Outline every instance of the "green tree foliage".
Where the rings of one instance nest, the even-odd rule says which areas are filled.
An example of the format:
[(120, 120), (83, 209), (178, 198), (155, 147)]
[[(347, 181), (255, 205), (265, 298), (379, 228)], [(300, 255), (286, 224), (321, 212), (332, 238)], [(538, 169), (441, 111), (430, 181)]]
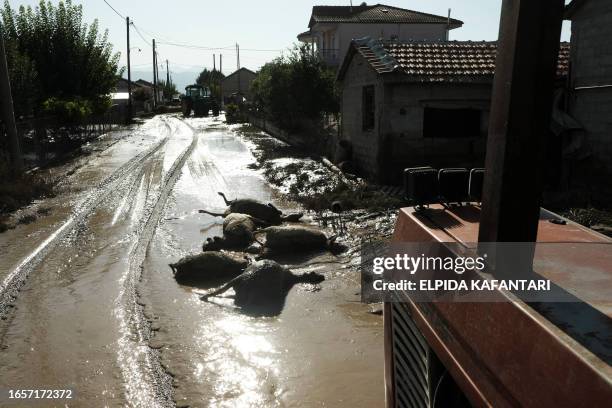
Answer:
[(175, 84), (171, 82), (170, 83), (166, 83), (166, 81), (161, 80), (163, 81), (160, 81), (159, 85), (163, 92), (164, 99), (167, 100), (171, 100), (178, 92), (178, 91)]
[(215, 70), (209, 70), (205, 67), (202, 72), (198, 76), (196, 80), (196, 84), (210, 88), (213, 96), (220, 101), (221, 97), (221, 89), (220, 85), (221, 81), (226, 77), (222, 72)]
[(335, 84), (335, 72), (329, 68), (316, 56), (312, 55), (309, 48), (305, 45), (295, 49), (287, 56), (280, 57), (262, 67), (252, 85), (253, 102), (267, 116), (282, 126), (292, 128), (298, 126), (301, 119), (319, 119), (324, 113), (333, 114), (338, 113), (339, 109), (338, 95)]
[(66, 111), (88, 114), (108, 108), (108, 94), (115, 88), (118, 72), (119, 53), (113, 53), (112, 46), (108, 41), (108, 32), (100, 33), (97, 20), (90, 24), (83, 22), (82, 6), (73, 4), (71, 0), (59, 1), (57, 5), (41, 0), (36, 8), (20, 6), (16, 11), (11, 6), (8, 0), (5, 0), (1, 13), (4, 39), (8, 50), (8, 58), (15, 102), (19, 114), (36, 114), (51, 107), (54, 112), (61, 111), (61, 105), (65, 104)]

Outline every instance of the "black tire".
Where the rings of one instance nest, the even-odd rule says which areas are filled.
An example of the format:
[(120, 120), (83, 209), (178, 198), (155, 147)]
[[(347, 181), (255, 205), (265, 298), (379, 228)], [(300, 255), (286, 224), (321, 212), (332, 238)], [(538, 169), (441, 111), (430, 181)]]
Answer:
[(213, 109), (213, 113), (212, 111), (214, 117), (218, 117), (220, 112), (219, 111), (218, 109)]

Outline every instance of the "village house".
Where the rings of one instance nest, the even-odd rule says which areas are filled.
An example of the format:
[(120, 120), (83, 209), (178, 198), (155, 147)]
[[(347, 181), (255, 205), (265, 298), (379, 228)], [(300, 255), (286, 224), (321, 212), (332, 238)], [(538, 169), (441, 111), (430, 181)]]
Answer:
[[(113, 105), (127, 105), (129, 97), (128, 88), (128, 83), (127, 79), (123, 78), (119, 78), (116, 85), (115, 89), (113, 93), (111, 93), (111, 97)], [(134, 88), (134, 83), (133, 86)]]
[[(153, 97), (155, 86), (154, 84), (148, 81), (141, 79), (138, 80), (133, 83), (135, 84), (141, 88), (145, 90), (144, 91), (151, 100)], [(157, 88), (157, 100), (159, 101), (163, 101), (163, 91), (159, 85)]]
[(314, 6), (308, 26), (309, 30), (298, 35), (298, 40), (304, 43), (311, 44), (314, 51), (330, 66), (339, 66), (342, 62), (352, 40), (357, 38), (370, 37), (376, 39), (403, 41), (419, 40), (440, 41), (448, 40), (450, 30), (461, 27), (463, 22), (447, 16), (439, 16), (380, 4), (370, 5), (363, 3), (358, 6)]
[[(352, 164), (361, 175), (385, 184), (400, 184), (404, 168), (421, 166), (446, 167), (483, 167), (497, 46), (495, 42), (466, 42), (382, 41), (365, 38), (352, 42), (338, 75), (341, 91), (341, 138), (349, 144), (352, 151)], [(563, 43), (557, 76), (567, 75), (569, 47)]]
[(612, 193), (612, 187), (609, 182), (612, 175), (612, 46), (609, 41), (612, 36), (612, 2), (608, 0), (573, 0), (567, 8), (566, 19), (571, 20), (571, 68), (569, 85), (568, 112), (582, 126), (583, 136), (575, 131), (571, 139), (566, 142), (564, 153), (567, 157), (575, 159), (576, 168), (571, 171), (576, 177), (593, 182), (593, 172), (608, 176), (598, 178), (609, 181), (596, 188), (606, 188), (608, 194)]
[(222, 95), (224, 103), (228, 103), (233, 98), (240, 96), (250, 99), (250, 90), (251, 84), (256, 77), (256, 73), (246, 68), (243, 67), (229, 75), (222, 80)]

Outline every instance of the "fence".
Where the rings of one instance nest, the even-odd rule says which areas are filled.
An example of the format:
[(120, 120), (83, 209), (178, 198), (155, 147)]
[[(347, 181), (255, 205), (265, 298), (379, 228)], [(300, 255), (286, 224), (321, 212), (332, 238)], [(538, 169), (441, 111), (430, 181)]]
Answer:
[[(17, 133), (26, 169), (49, 164), (54, 161), (77, 149), (84, 144), (95, 139), (101, 135), (117, 128), (125, 123), (125, 111), (118, 106), (114, 106), (105, 114), (91, 116), (77, 123), (67, 124), (55, 117), (22, 118), (17, 120)], [(8, 143), (4, 126), (0, 122), (0, 153), (5, 154), (8, 150)]]
[(272, 121), (268, 120), (261, 115), (251, 111), (246, 114), (248, 121), (253, 125), (267, 132), (273, 136), (289, 144), (302, 149), (307, 153), (334, 158), (337, 144), (339, 139), (339, 124), (337, 118), (332, 115), (325, 115), (320, 121), (306, 120), (299, 121), (299, 130), (293, 131), (284, 130)]

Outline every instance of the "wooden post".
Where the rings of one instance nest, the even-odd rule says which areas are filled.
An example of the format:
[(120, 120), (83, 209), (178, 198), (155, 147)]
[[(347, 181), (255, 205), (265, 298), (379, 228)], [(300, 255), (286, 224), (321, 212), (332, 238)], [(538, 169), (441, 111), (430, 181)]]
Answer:
[(10, 159), (13, 173), (18, 176), (22, 174), (24, 170), (23, 158), (22, 158), (14, 113), (14, 109), (5, 47), (3, 31), (3, 28), (0, 24), (0, 104), (2, 107), (2, 119), (4, 123), (8, 139)]
[(564, 0), (535, 1), (531, 0), (503, 0), (488, 140), (487, 144), (486, 169), (483, 192), (483, 203), (479, 234), (479, 242), (536, 242), (541, 199), (543, 169), (545, 161), (545, 142), (548, 134), (551, 115), (553, 88), (557, 64), (564, 7)]

